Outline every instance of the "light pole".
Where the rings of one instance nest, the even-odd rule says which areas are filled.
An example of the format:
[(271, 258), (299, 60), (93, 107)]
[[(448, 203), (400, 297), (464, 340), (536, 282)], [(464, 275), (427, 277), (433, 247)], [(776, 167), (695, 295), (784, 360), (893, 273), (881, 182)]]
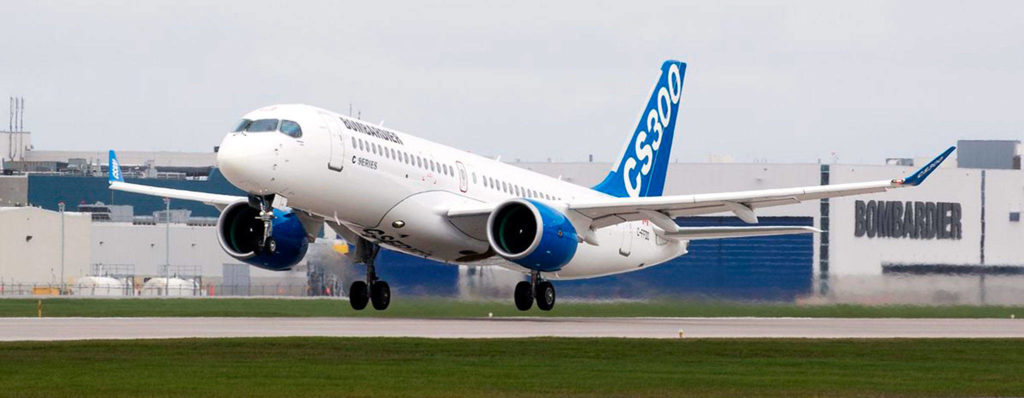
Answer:
[(59, 252), (60, 260), (60, 283), (61, 281), (60, 290), (61, 295), (65, 293), (65, 282), (64, 278), (65, 264), (65, 220), (64, 216), (65, 210), (65, 203), (62, 201), (58, 203), (58, 208), (60, 216), (59, 226), (60, 224), (60, 235), (59, 239), (60, 243), (60, 248)]
[(165, 296), (169, 296), (170, 265), (169, 259), (170, 251), (169, 241), (170, 241), (170, 198), (164, 198), (166, 231), (165, 240), (166, 251), (165, 260)]

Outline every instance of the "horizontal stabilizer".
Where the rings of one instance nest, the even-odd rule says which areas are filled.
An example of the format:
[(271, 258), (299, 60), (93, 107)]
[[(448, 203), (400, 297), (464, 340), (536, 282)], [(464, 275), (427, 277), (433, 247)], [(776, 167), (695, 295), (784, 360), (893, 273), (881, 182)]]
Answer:
[(215, 207), (221, 210), (228, 205), (240, 201), (248, 199), (243, 196), (236, 196), (210, 193), (175, 189), (128, 183), (125, 182), (121, 168), (114, 151), (110, 149), (109, 153), (108, 174), (109, 189), (113, 190), (167, 198), (201, 202)]
[(246, 200), (246, 197), (182, 190), (151, 186), (121, 182), (116, 181), (109, 184), (109, 189), (120, 191), (167, 198), (201, 202), (207, 204), (220, 208), (227, 205), (240, 201)]
[(663, 236), (668, 239), (691, 240), (733, 238), (797, 234), (822, 232), (819, 230), (811, 227), (803, 226), (752, 226), (746, 227), (742, 226), (740, 227), (680, 227), (676, 232), (664, 232)]

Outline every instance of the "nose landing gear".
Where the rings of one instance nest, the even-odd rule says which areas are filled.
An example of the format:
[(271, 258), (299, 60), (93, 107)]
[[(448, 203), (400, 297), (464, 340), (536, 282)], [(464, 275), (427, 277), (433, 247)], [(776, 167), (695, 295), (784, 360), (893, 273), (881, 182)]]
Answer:
[(541, 278), (539, 271), (532, 271), (530, 275), (530, 281), (521, 281), (515, 286), (514, 299), (516, 307), (521, 311), (528, 311), (532, 306), (535, 299), (538, 308), (545, 311), (550, 311), (554, 306), (556, 298), (555, 290), (552, 283)]
[(350, 303), (353, 309), (358, 310), (364, 309), (368, 303), (372, 303), (373, 308), (377, 310), (384, 310), (389, 307), (391, 295), (389, 286), (386, 281), (379, 280), (375, 271), (375, 261), (380, 249), (380, 245), (361, 238), (356, 243), (356, 254), (359, 261), (366, 265), (367, 269), (366, 274), (366, 281), (357, 281), (353, 282), (349, 290)]
[(262, 221), (263, 225), (263, 230), (262, 239), (257, 244), (257, 253), (275, 254), (276, 250), (276, 242), (273, 238), (273, 221), (275, 217), (272, 206), (274, 195), (262, 196), (250, 195), (248, 199), (251, 206), (259, 210), (259, 215), (255, 218)]

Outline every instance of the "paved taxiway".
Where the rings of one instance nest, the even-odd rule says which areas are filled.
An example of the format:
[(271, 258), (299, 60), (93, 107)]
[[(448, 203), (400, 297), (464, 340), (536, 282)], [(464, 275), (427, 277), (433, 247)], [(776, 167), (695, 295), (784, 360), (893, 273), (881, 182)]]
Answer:
[(546, 336), (587, 337), (678, 338), (681, 330), (686, 338), (976, 338), (996, 337), (1024, 338), (1024, 320), (1002, 319), (868, 319), (806, 318), (498, 318), (464, 319), (354, 318), (1, 318), (0, 323), (0, 341), (40, 340), (187, 338), (298, 336), (373, 336), (451, 338), (485, 338)]

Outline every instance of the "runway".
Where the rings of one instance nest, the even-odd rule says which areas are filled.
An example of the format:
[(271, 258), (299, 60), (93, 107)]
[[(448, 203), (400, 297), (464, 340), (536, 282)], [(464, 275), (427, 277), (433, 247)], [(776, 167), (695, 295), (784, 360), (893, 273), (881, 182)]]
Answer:
[(871, 319), (831, 318), (517, 318), (414, 319), (410, 318), (205, 318), (0, 318), (0, 341), (38, 341), (112, 339), (255, 337), (306, 336), (363, 337), (488, 338), (538, 337), (542, 336), (571, 337), (683, 338), (1024, 338), (1024, 320), (1002, 319)]

